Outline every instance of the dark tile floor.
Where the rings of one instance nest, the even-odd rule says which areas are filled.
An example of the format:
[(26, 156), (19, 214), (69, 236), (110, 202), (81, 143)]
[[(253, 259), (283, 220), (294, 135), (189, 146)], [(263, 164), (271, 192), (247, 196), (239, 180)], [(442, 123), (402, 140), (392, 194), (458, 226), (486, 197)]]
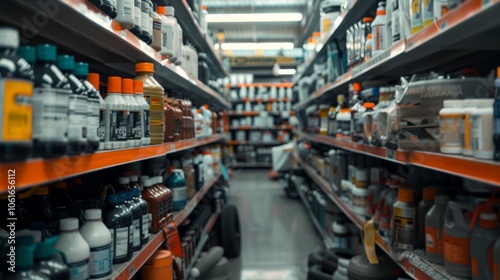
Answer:
[(265, 170), (236, 170), (232, 181), (229, 202), (231, 204), (237, 205), (240, 217), (242, 236), (242, 252), (240, 258), (229, 260), (232, 273), (231, 280), (305, 280), (307, 271), (307, 260), (308, 254), (320, 246), (320, 242), (305, 210), (299, 199), (294, 200), (287, 198), (281, 186), (283, 182), (270, 181)]

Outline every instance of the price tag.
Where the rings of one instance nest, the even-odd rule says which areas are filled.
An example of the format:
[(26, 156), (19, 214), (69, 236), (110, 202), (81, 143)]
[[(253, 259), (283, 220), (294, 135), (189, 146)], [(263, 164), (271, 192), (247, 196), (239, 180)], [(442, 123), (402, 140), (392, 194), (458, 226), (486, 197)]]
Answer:
[(87, 13), (88, 9), (88, 8), (85, 4), (81, 3), (80, 6), (80, 13), (85, 14)]
[(170, 144), (170, 150), (173, 151), (175, 150), (175, 144)]
[(396, 156), (396, 152), (395, 150), (387, 149), (386, 150), (386, 157), (389, 159), (395, 160)]

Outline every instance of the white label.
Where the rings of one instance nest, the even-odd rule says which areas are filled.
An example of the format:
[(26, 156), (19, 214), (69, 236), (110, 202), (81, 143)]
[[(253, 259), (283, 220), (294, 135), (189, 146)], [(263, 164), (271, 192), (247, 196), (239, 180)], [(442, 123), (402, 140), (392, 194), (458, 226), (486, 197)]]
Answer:
[(185, 201), (187, 198), (187, 188), (185, 187), (175, 187), (177, 188), (172, 188), (173, 199), (174, 203), (177, 202), (181, 201)]
[(90, 279), (94, 279), (101, 278), (112, 274), (112, 249), (111, 243), (105, 246), (93, 248), (90, 248), (90, 256), (89, 263)]
[(150, 6), (148, 18), (149, 30), (150, 34), (153, 34), (153, 10), (151, 6)]
[(115, 258), (118, 258), (126, 256), (128, 252), (129, 240), (129, 227), (124, 227), (126, 228), (110, 229), (110, 231), (114, 246), (112, 248)]
[(134, 23), (135, 25), (140, 27), (141, 25), (141, 1), (139, 0), (135, 0), (134, 15)]
[(91, 141), (99, 141), (98, 130), (99, 130), (100, 122), (100, 105), (99, 100), (89, 100), (87, 124), (87, 138)]
[(143, 238), (149, 238), (149, 227), (151, 220), (150, 213), (143, 215), (143, 222), (142, 226), (143, 232)]
[(123, 3), (124, 15), (128, 17), (134, 18), (134, 11), (135, 9), (133, 0), (120, 0), (124, 2)]
[(141, 6), (141, 17), (140, 26), (143, 32), (149, 32), (149, 26), (148, 28), (149, 22), (149, 6), (146, 1), (142, 1)]
[(69, 98), (68, 124), (68, 139), (71, 141), (85, 141), (87, 136), (87, 132), (88, 98), (83, 96), (75, 95), (71, 95)]
[(109, 123), (110, 127), (108, 128), (110, 132), (110, 141), (125, 141), (127, 140), (128, 124), (128, 111), (109, 110), (108, 114), (110, 119)]
[(69, 264), (67, 264), (70, 270), (70, 280), (85, 280), (89, 279), (89, 266), (88, 259), (81, 262)]
[(166, 42), (167, 51), (173, 53), (173, 48), (174, 50), (173, 43), (174, 42), (173, 37), (174, 37), (173, 26), (166, 26), (166, 35), (164, 35)]
[(139, 219), (135, 219), (132, 226), (133, 228), (133, 246), (135, 247), (140, 246), (141, 242), (141, 236), (140, 232), (141, 228), (141, 224)]
[(60, 141), (66, 139), (66, 136), (68, 124), (68, 107), (70, 91), (50, 88), (35, 88), (33, 96), (33, 138), (40, 140), (56, 140)]

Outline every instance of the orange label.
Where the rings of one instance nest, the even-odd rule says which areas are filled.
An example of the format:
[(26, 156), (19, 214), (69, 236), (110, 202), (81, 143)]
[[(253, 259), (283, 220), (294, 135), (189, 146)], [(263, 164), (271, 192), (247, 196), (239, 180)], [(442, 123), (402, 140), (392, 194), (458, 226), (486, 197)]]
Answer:
[(0, 127), (2, 132), (1, 136), (1, 140), (6, 141), (30, 141), (32, 138), (32, 122), (33, 112), (31, 103), (31, 99), (33, 95), (33, 86), (31, 82), (22, 80), (12, 79), (2, 79), (0, 82), (0, 95), (3, 105), (2, 122)]
[(476, 258), (472, 258), (471, 261), (471, 263), (472, 275), (476, 277), (479, 276), (479, 272), (478, 261)]
[(381, 42), (381, 28), (382, 27), (378, 26), (376, 28), (375, 26), (376, 37), (375, 46), (376, 44), (375, 50), (380, 50), (382, 49)]
[(455, 237), (447, 235), (444, 235), (444, 256), (446, 261), (456, 264), (463, 265), (470, 265), (470, 250), (469, 246), (470, 240), (469, 238), (463, 238)]
[(155, 97), (151, 96), (149, 106), (150, 104), (150, 110), (163, 110), (163, 103), (164, 105), (163, 99), (159, 97)]
[(438, 252), (437, 235), (438, 229), (426, 226), (425, 228), (426, 240), (426, 250), (428, 253), (437, 254)]

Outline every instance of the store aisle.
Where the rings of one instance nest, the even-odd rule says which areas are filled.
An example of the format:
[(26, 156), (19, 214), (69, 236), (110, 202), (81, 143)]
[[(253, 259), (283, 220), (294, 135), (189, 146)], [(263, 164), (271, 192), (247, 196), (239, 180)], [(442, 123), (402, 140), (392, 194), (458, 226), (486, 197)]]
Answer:
[(240, 258), (231, 260), (232, 280), (253, 280), (306, 279), (308, 254), (320, 246), (320, 242), (305, 210), (299, 199), (294, 200), (286, 197), (280, 182), (270, 181), (266, 170), (237, 170), (232, 181), (229, 203), (237, 205), (240, 217), (242, 236), (242, 252)]

